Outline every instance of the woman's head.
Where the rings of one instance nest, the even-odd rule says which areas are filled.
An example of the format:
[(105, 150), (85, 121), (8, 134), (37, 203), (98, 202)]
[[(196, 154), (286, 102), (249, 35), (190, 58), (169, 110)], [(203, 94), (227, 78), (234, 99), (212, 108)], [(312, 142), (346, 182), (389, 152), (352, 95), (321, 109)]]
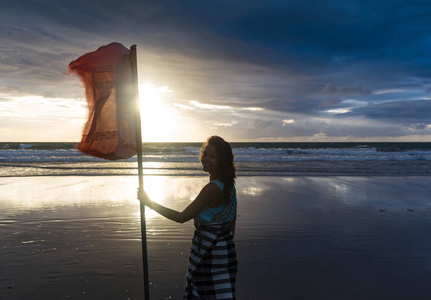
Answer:
[[(234, 156), (232, 150), (231, 145), (222, 138), (218, 136), (210, 136), (207, 140), (203, 145), (201, 149), (200, 159), (204, 166), (204, 171), (206, 167), (210, 174), (215, 175), (226, 185), (225, 189), (230, 193), (235, 181), (236, 175), (236, 167), (234, 161)], [(216, 168), (211, 168), (212, 163), (216, 164)], [(210, 156), (216, 155), (215, 160)], [(208, 158), (205, 156), (208, 155)]]

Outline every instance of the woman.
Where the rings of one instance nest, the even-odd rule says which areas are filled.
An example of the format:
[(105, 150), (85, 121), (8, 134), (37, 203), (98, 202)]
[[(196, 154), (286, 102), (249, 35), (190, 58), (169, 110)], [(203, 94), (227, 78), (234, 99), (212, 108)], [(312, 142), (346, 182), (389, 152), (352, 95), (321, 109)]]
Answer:
[(210, 177), (210, 182), (204, 186), (194, 201), (181, 212), (170, 209), (150, 200), (145, 191), (137, 193), (139, 200), (144, 202), (147, 206), (169, 219), (181, 223), (194, 219), (195, 230), (190, 253), (186, 287), (184, 299), (235, 299), (235, 287), (237, 268), (235, 245), (233, 241), (233, 236), (235, 229), (237, 202), (235, 185), (236, 169), (231, 146), (219, 136), (211, 136), (201, 148), (200, 159), (203, 167), (203, 171), (208, 172)]

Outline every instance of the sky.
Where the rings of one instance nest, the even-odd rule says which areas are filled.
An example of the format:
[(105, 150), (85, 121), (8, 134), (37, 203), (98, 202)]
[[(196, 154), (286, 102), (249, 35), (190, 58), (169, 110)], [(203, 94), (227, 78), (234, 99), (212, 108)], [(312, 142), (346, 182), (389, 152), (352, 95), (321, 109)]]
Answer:
[(431, 142), (431, 2), (387, 0), (280, 1), (196, 0), (188, 1), (102, 0), (24, 0), (0, 1), (0, 142), (79, 142), (88, 114), (83, 87), (77, 76), (67, 74), (67, 65), (82, 55), (112, 42), (118, 42), (128, 47), (136, 43), (138, 54), (138, 71), (144, 142), (201, 142), (214, 133), (230, 141), (354, 142), (371, 141), (407, 142)]

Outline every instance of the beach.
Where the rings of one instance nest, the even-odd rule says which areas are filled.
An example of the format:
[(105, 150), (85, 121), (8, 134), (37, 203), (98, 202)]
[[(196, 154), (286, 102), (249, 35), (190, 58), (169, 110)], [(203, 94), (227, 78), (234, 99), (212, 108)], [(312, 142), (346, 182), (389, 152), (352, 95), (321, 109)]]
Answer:
[[(239, 265), (237, 285), (237, 299), (429, 299), (431, 295), (431, 254), (430, 227), (431, 207), (430, 190), (431, 176), (295, 176), (245, 176), (237, 179), (239, 207), (235, 239)], [(0, 240), (0, 299), (143, 299), (142, 259), (139, 204), (136, 198), (137, 178), (133, 176), (37, 176), (33, 177), (0, 177)], [(146, 216), (150, 290), (151, 299), (181, 299), (184, 289), (188, 255), (194, 228), (192, 222), (176, 224), (147, 209)], [(144, 185), (149, 195), (156, 201), (175, 209), (182, 209), (189, 203), (208, 180), (206, 176), (144, 176)]]

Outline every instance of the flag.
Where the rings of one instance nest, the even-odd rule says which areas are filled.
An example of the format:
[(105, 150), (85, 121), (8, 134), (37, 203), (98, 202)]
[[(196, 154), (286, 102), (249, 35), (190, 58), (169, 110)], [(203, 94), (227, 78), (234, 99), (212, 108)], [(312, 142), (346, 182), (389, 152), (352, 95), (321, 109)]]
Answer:
[(113, 160), (128, 158), (136, 154), (136, 137), (134, 117), (136, 105), (137, 88), (133, 86), (131, 51), (119, 43), (112, 43), (86, 54), (71, 62), (68, 67), (70, 73), (76, 73), (84, 83), (89, 112), (89, 116), (83, 130), (82, 139), (78, 146), (79, 150), (93, 156)]

